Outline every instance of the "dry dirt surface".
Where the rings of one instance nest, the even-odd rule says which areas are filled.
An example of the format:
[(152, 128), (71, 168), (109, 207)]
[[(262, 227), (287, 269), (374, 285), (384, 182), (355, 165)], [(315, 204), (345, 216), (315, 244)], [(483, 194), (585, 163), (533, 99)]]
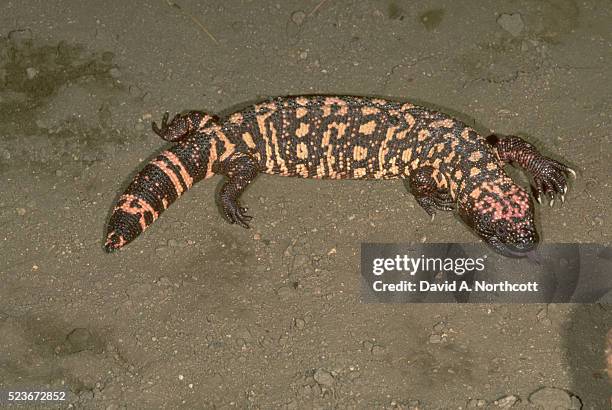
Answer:
[(197, 1), (193, 0), (93, 1), (1, 0), (0, 9), (0, 389), (67, 390), (69, 399), (56, 407), (117, 409), (128, 408), (376, 408), (397, 409), (542, 408), (604, 409), (610, 407), (604, 350), (612, 318), (611, 305), (541, 305), (367, 304), (360, 302), (359, 253), (361, 242), (420, 242), (473, 241), (477, 239), (451, 214), (440, 215), (431, 223), (400, 182), (317, 181), (261, 176), (242, 198), (255, 217), (250, 231), (224, 222), (213, 200), (220, 178), (198, 184), (126, 250), (109, 255), (102, 251), (105, 227), (114, 201), (143, 162), (167, 145), (149, 129), (163, 113), (197, 109), (222, 114), (269, 96), (309, 93), (372, 95), (419, 102), (450, 112), (482, 131), (519, 134), (579, 171), (563, 207), (539, 208), (538, 217), (544, 241), (611, 243), (610, 205), (612, 172), (612, 3), (606, 0), (426, 1)]

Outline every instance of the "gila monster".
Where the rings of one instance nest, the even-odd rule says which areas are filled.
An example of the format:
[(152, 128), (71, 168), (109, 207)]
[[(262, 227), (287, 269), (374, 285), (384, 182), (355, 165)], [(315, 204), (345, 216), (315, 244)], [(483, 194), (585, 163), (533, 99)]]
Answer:
[(248, 229), (251, 218), (239, 202), (240, 195), (259, 173), (322, 179), (404, 179), (421, 207), (433, 218), (436, 210), (455, 211), (474, 232), (500, 253), (520, 256), (534, 249), (539, 240), (534, 220), (534, 205), (528, 193), (508, 176), (502, 167), (509, 162), (518, 165), (532, 175), (534, 195), (540, 203), (543, 196), (553, 205), (556, 196), (563, 201), (567, 188), (567, 176), (576, 174), (570, 168), (539, 153), (534, 146), (516, 136), (481, 136), (472, 128), (449, 115), (410, 103), (363, 97), (313, 95), (274, 98), (239, 111), (223, 119), (198, 111), (177, 115), (169, 122), (166, 112), (159, 128), (153, 121), (153, 131), (173, 145), (147, 164), (136, 176), (118, 201), (110, 218), (105, 249), (109, 252), (121, 248), (133, 240), (158, 218), (164, 210), (198, 181), (221, 174), (227, 178), (217, 197), (227, 220)]

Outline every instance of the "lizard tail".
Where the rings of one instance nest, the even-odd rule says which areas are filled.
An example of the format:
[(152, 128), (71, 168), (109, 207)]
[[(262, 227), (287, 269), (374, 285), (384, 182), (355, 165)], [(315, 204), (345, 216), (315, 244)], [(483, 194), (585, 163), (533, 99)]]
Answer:
[(185, 138), (169, 149), (161, 153), (146, 165), (134, 178), (124, 193), (119, 198), (113, 210), (108, 224), (106, 241), (103, 247), (108, 253), (121, 248), (131, 242), (158, 218), (162, 212), (166, 209), (195, 183), (205, 178), (213, 176), (212, 166), (216, 159), (216, 153), (215, 140), (208, 135), (198, 134), (196, 136)]

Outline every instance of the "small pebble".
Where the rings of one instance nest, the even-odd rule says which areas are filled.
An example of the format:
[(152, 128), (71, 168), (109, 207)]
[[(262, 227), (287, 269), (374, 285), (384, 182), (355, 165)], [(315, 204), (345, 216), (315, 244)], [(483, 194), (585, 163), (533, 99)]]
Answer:
[(377, 345), (376, 345), (372, 347), (371, 352), (372, 354), (376, 356), (380, 356), (385, 354), (386, 350), (383, 346)]
[(17, 208), (16, 211), (19, 216), (24, 216), (26, 213), (26, 209), (24, 208)]
[(486, 407), (487, 403), (487, 401), (482, 399), (470, 399), (467, 404), (467, 408), (469, 409), (478, 408), (482, 408)]
[(422, 410), (423, 408), (419, 400), (410, 400), (407, 405), (407, 409), (410, 410)]
[(445, 323), (443, 322), (438, 322), (433, 326), (433, 330), (436, 332), (440, 332), (444, 330), (445, 326)]
[(305, 321), (302, 319), (299, 318), (295, 319), (295, 326), (297, 329), (302, 330), (305, 328)]
[(171, 287), (172, 286), (172, 282), (167, 277), (163, 276), (158, 279), (157, 284), (159, 286), (167, 287)]
[(354, 380), (358, 379), (361, 375), (362, 374), (358, 371), (352, 371), (348, 374), (348, 378), (353, 381)]
[(520, 48), (522, 52), (525, 52), (529, 50), (529, 45), (526, 41), (522, 41), (521, 44), (521, 48)]
[(278, 296), (283, 300), (290, 298), (293, 294), (294, 294), (295, 290), (288, 286), (282, 286), (284, 287), (280, 287), (277, 291)]
[(321, 369), (317, 369), (314, 375), (314, 378), (317, 383), (324, 386), (330, 386), (334, 384), (334, 378), (331, 373), (325, 370), (325, 369), (319, 368)]
[(520, 400), (517, 396), (513, 395), (508, 395), (496, 400), (495, 400), (493, 404), (499, 408), (509, 408), (520, 402)]
[(35, 78), (39, 73), (39, 70), (35, 68), (31, 67), (28, 67), (26, 70), (26, 75), (29, 80), (31, 80)]
[(429, 343), (434, 344), (438, 344), (442, 342), (442, 338), (441, 335), (437, 334), (431, 334), (429, 338)]
[(306, 15), (303, 11), (296, 11), (291, 15), (291, 19), (293, 23), (299, 26), (302, 25), (305, 19)]
[(548, 313), (548, 312), (547, 308), (542, 308), (541, 311), (540, 309), (536, 315), (537, 320), (540, 321), (541, 321), (547, 317)]
[(111, 68), (109, 71), (109, 73), (113, 78), (117, 78), (121, 76), (121, 73), (119, 69), (115, 68)]
[(505, 30), (515, 37), (519, 36), (522, 31), (523, 31), (524, 27), (524, 23), (520, 14), (521, 13), (515, 13), (513, 14), (503, 14), (497, 19), (497, 23)]

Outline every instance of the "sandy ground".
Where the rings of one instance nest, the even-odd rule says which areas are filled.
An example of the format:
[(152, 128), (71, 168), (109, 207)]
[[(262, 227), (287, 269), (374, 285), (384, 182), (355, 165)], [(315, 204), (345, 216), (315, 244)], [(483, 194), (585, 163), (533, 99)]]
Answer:
[(153, 1), (1, 1), (0, 12), (0, 389), (38, 387), (69, 390), (68, 405), (80, 408), (406, 408), (441, 409), (559, 406), (590, 409), (609, 408), (609, 389), (604, 363), (605, 335), (612, 322), (610, 305), (391, 305), (359, 302), (359, 251), (361, 242), (473, 241), (475, 237), (449, 213), (431, 223), (400, 182), (325, 182), (261, 176), (243, 197), (255, 217), (252, 231), (226, 224), (213, 200), (220, 178), (197, 186), (126, 250), (109, 256), (102, 251), (104, 229), (114, 201), (143, 162), (165, 145), (149, 128), (166, 111), (200, 109), (223, 114), (262, 97), (306, 93), (377, 95), (440, 107), (482, 130), (521, 134), (550, 154), (573, 165), (580, 173), (563, 207), (537, 211), (543, 237), (547, 242), (591, 242), (610, 244), (612, 89), (612, 3), (608, 1), (338, 1), (257, 1)]

